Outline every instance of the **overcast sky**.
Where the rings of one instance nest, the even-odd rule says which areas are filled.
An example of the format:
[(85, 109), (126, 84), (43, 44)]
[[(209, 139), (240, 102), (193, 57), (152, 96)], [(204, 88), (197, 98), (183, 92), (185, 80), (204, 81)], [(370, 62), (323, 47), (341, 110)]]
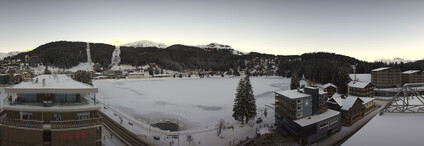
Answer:
[(220, 1), (204, 0), (182, 1), (121, 1), (99, 0), (75, 0), (71, 1), (59, 0), (23, 1), (13, 0), (9, 1), (1, 0), (0, 5), (0, 52), (21, 51), (32, 49), (49, 42), (63, 40), (108, 43), (115, 39), (122, 43), (127, 43), (140, 40), (148, 40), (169, 45), (176, 44), (196, 45), (214, 42), (229, 45), (238, 50), (248, 52), (252, 51), (273, 54), (290, 55), (321, 51), (332, 52), (350, 56), (363, 60), (373, 61), (379, 58), (391, 58), (398, 57), (415, 60), (424, 58), (424, 1), (396, 0), (374, 0), (294, 1), (269, 1), (265, 0), (249, 1), (225, 0)]

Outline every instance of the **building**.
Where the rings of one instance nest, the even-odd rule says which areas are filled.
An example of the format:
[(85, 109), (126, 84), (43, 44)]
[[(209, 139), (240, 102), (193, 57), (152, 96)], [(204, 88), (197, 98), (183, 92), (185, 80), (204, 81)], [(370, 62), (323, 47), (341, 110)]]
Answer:
[(402, 81), (401, 73), (400, 69), (396, 68), (386, 67), (381, 67), (383, 68), (379, 68), (371, 70), (371, 84), (378, 88), (388, 88), (401, 86), (401, 79)]
[(133, 72), (128, 74), (128, 78), (144, 78), (149, 77), (147, 74), (146, 76), (144, 72)]
[(333, 84), (329, 83), (328, 83), (324, 85), (323, 84), (323, 88), (324, 92), (327, 92), (328, 97), (332, 97), (334, 94), (335, 93), (337, 92), (337, 86)]
[(320, 99), (327, 100), (327, 96), (325, 92), (321, 92), (316, 88), (308, 87), (302, 90), (290, 90), (278, 92), (275, 93), (275, 116), (277, 131), (283, 135), (290, 135), (296, 139), (299, 143), (304, 144), (311, 144), (316, 142), (339, 131), (340, 129), (341, 116), (340, 112), (332, 110), (327, 108), (326, 102), (322, 104)]
[(424, 79), (423, 72), (419, 70), (407, 70), (409, 71), (402, 72), (402, 84), (409, 83), (420, 83), (424, 82)]
[(363, 116), (365, 116), (369, 114), (371, 112), (375, 110), (375, 107), (374, 98), (364, 97), (359, 97), (363, 102), (363, 114), (364, 112)]
[(8, 74), (0, 74), (0, 84), (9, 84), (10, 82), (10, 75)]
[(348, 95), (352, 96), (367, 97), (373, 97), (374, 93), (373, 89), (373, 85), (371, 83), (367, 82), (360, 82), (352, 81), (348, 83)]
[(341, 113), (341, 121), (342, 125), (349, 126), (361, 119), (363, 115), (363, 102), (360, 98), (351, 96), (349, 96), (344, 99), (339, 96), (337, 97), (333, 97), (329, 99), (328, 104), (329, 108), (335, 110), (339, 110)]
[(93, 145), (101, 145), (102, 121), (98, 113), (100, 108), (100, 104), (96, 99), (97, 88), (75, 81), (65, 75), (45, 75), (39, 76), (32, 82), (22, 82), (18, 84), (4, 89), (7, 96), (2, 102), (1, 123), (0, 121), (1, 135), (0, 137), (2, 145)]

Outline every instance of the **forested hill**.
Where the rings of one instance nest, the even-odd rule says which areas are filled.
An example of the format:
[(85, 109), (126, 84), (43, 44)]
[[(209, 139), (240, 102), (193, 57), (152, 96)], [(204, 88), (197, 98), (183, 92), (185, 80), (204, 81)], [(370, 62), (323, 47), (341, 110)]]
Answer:
[[(337, 72), (341, 67), (351, 73), (350, 65), (357, 64), (357, 73), (369, 73), (372, 69), (388, 65), (383, 63), (370, 63), (346, 56), (332, 53), (316, 52), (318, 53), (308, 53), (300, 55), (282, 56), (278, 56), (253, 52), (246, 54), (234, 54), (232, 49), (199, 48), (194, 46), (177, 45), (173, 45), (166, 48), (146, 47), (127, 47), (121, 46), (121, 64), (126, 64), (136, 66), (141, 66), (150, 63), (155, 63), (163, 68), (181, 71), (185, 69), (199, 69), (219, 71), (226, 71), (230, 68), (234, 69), (238, 67), (243, 68), (254, 68), (257, 64), (258, 58), (272, 60), (271, 65), (275, 65), (279, 67), (276, 75), (289, 76), (295, 71), (304, 75), (309, 78), (314, 78), (317, 82), (331, 80), (327, 78), (334, 78), (331, 72)], [(26, 55), (39, 57), (39, 62), (52, 66), (63, 68), (70, 68), (77, 65), (81, 62), (87, 62), (86, 42), (79, 42), (59, 41), (57, 42), (51, 42), (40, 46), (29, 52), (20, 53), (10, 59), (24, 59)], [(99, 43), (90, 43), (91, 56), (93, 63), (98, 63), (106, 69), (111, 62), (111, 57), (115, 47), (111, 45)], [(401, 70), (412, 69), (419, 69), (423, 66), (412, 63), (400, 64)], [(329, 76), (321, 75), (323, 74), (329, 74)], [(249, 63), (244, 62), (247, 60)]]

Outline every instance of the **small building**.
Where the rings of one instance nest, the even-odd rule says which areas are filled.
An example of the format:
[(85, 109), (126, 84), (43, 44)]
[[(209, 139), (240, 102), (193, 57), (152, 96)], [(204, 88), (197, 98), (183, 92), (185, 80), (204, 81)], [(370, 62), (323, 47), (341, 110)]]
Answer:
[(352, 96), (367, 97), (373, 97), (374, 93), (373, 89), (373, 85), (371, 83), (367, 82), (362, 82), (352, 81), (348, 83), (348, 95)]
[(407, 70), (409, 71), (402, 72), (402, 84), (409, 83), (420, 83), (424, 82), (424, 79), (423, 72), (419, 70)]
[(328, 83), (324, 85), (323, 84), (323, 88), (324, 92), (327, 92), (328, 97), (332, 97), (335, 92), (336, 94), (337, 90), (337, 86), (333, 84), (329, 83)]
[(369, 114), (371, 112), (375, 110), (375, 105), (374, 100), (375, 100), (374, 98), (364, 97), (359, 97), (363, 102), (363, 114), (364, 112), (363, 116), (365, 116)]
[(305, 87), (307, 88), (296, 90), (290, 90), (278, 92), (275, 93), (275, 116), (277, 131), (283, 135), (290, 135), (296, 139), (299, 143), (304, 144), (311, 144), (316, 142), (319, 140), (331, 135), (340, 130), (341, 115), (338, 111), (327, 109), (327, 93), (321, 91), (317, 88), (311, 87)]
[(264, 127), (260, 129), (259, 130), (259, 134), (262, 140), (267, 139), (271, 137), (271, 133), (268, 128), (269, 127)]
[(401, 72), (399, 68), (385, 67), (381, 67), (383, 68), (379, 68), (371, 70), (371, 84), (378, 88), (388, 88), (401, 86), (402, 81), (401, 83), (402, 77)]
[(342, 125), (349, 126), (351, 125), (362, 118), (363, 114), (363, 102), (360, 98), (351, 96), (349, 96), (344, 99), (339, 96), (337, 97), (332, 97), (329, 101), (329, 108), (335, 110), (339, 110), (341, 113), (341, 121)]
[(145, 76), (145, 73), (143, 72), (133, 72), (128, 74), (128, 78), (145, 78), (149, 76)]

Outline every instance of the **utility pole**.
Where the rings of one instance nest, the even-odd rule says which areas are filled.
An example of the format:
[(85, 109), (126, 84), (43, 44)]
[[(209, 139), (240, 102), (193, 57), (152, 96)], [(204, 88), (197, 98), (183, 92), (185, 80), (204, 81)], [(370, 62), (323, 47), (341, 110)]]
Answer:
[(177, 126), (178, 140), (178, 146), (179, 146), (180, 142), (179, 128), (179, 124), (178, 117), (177, 115)]

